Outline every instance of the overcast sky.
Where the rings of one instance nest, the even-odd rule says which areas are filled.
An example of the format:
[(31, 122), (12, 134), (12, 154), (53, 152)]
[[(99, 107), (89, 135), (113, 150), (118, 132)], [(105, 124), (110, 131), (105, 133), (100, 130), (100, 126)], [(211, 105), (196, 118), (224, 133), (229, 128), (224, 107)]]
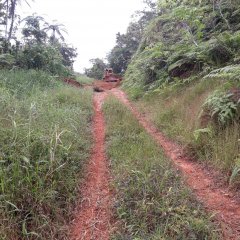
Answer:
[(24, 4), (22, 5), (21, 10), (25, 16), (34, 13), (43, 16), (48, 21), (56, 20), (60, 23), (64, 24), (68, 32), (66, 39), (68, 43), (72, 43), (78, 50), (78, 58), (74, 65), (75, 71), (82, 71), (84, 67), (89, 67), (89, 60), (93, 58), (104, 58), (111, 49), (115, 45), (116, 35), (117, 32), (125, 33), (128, 25), (131, 20), (131, 15), (137, 10), (141, 10), (144, 6), (141, 0), (34, 0), (34, 2), (29, 1), (31, 8)]

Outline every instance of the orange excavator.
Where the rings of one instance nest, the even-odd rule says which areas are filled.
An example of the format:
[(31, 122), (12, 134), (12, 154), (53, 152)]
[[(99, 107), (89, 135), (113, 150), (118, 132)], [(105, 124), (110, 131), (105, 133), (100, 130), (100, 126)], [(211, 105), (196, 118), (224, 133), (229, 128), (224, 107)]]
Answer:
[(99, 92), (106, 91), (104, 90), (109, 90), (113, 88), (115, 88), (119, 86), (121, 81), (122, 81), (122, 77), (114, 73), (112, 68), (106, 68), (104, 71), (102, 82), (101, 80), (96, 80), (93, 85), (93, 87), (94, 91)]
[(118, 75), (113, 73), (113, 69), (111, 68), (106, 68), (104, 72), (103, 81), (108, 82), (120, 82), (122, 79), (122, 77)]
[(121, 76), (114, 73), (112, 68), (106, 68), (104, 71), (102, 80), (96, 80), (91, 84), (86, 84), (84, 85), (80, 83), (74, 79), (69, 78), (65, 78), (63, 81), (69, 85), (71, 85), (74, 87), (80, 87), (78, 88), (85, 87), (93, 87), (93, 90), (97, 92), (102, 92), (106, 90), (110, 90), (119, 86), (122, 80), (122, 78)]

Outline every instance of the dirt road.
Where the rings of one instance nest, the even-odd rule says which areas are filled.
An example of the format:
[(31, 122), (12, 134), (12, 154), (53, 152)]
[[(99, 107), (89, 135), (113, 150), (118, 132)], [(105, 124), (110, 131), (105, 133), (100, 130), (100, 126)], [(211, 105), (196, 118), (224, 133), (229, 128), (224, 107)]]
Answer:
[(87, 176), (84, 183), (82, 193), (83, 198), (82, 203), (77, 210), (75, 219), (72, 230), (72, 240), (80, 239), (88, 240), (92, 239), (97, 240), (108, 240), (110, 236), (111, 228), (110, 222), (111, 218), (111, 202), (112, 198), (109, 187), (110, 176), (108, 166), (104, 145), (105, 139), (105, 132), (104, 119), (101, 107), (105, 99), (109, 95), (113, 95), (126, 105), (146, 130), (164, 150), (167, 157), (172, 160), (176, 168), (180, 170), (185, 180), (186, 184), (190, 187), (197, 198), (209, 212), (215, 215), (215, 220), (220, 224), (225, 240), (235, 240), (240, 239), (240, 203), (234, 199), (234, 194), (227, 188), (216, 186), (214, 179), (211, 177), (215, 174), (204, 168), (201, 164), (186, 157), (184, 157), (182, 148), (167, 138), (145, 117), (140, 114), (134, 106), (127, 98), (124, 92), (116, 88), (99, 93), (95, 93), (94, 98), (94, 108), (95, 114), (93, 124), (93, 134), (95, 143), (92, 155), (87, 171)]

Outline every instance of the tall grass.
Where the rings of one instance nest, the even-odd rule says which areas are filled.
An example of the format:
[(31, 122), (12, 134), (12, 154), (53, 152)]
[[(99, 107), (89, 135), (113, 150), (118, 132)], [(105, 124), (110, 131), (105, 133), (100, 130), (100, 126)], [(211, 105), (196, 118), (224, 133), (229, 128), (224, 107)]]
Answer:
[(60, 81), (58, 81), (57, 77), (52, 76), (47, 73), (43, 71), (29, 70), (0, 70), (0, 87), (4, 89), (8, 89), (9, 92), (19, 98), (20, 97), (27, 97), (35, 94), (39, 91), (45, 90), (46, 89), (53, 88), (60, 85)]
[(192, 144), (193, 150), (195, 151), (199, 159), (204, 162), (209, 163), (215, 167), (228, 173), (226, 179), (230, 176), (232, 172), (238, 164), (237, 162), (240, 151), (240, 128), (239, 123), (235, 123), (229, 126), (224, 129), (215, 129), (211, 130), (213, 134), (202, 135), (199, 140), (195, 141), (193, 139)]
[(95, 80), (84, 75), (78, 74), (76, 77), (76, 81), (77, 81), (82, 84), (92, 84), (94, 81)]
[(92, 111), (91, 92), (78, 90), (59, 85), (52, 77), (42, 72), (29, 71), (1, 72), (2, 76), (5, 80), (1, 81), (0, 88), (0, 200), (0, 239), (66, 239), (68, 234), (66, 226), (70, 220), (71, 212), (76, 196), (76, 188), (82, 173), (83, 165), (88, 156), (91, 145), (91, 137), (90, 126)]
[(115, 202), (116, 218), (121, 220), (117, 225), (118, 229), (112, 239), (140, 239), (144, 240), (171, 239), (221, 239), (216, 226), (213, 225), (209, 216), (204, 211), (200, 204), (193, 198), (188, 188), (184, 186), (182, 179), (178, 172), (173, 169), (169, 160), (165, 158), (162, 152), (156, 144), (124, 106), (114, 99), (109, 99), (104, 106), (104, 112), (106, 117), (107, 127), (107, 149), (108, 155), (111, 160), (112, 174), (114, 177), (114, 183), (116, 191), (116, 204)]
[(229, 126), (225, 129), (211, 129), (211, 134), (203, 134), (197, 141), (193, 135), (196, 130), (201, 129), (200, 121), (199, 117), (201, 113), (203, 104), (208, 96), (216, 89), (223, 89), (233, 87), (237, 83), (214, 78), (215, 79), (205, 79), (186, 86), (175, 86), (174, 88), (168, 87), (160, 91), (154, 95), (150, 94), (138, 101), (137, 104), (140, 110), (146, 113), (159, 129), (172, 139), (179, 142), (184, 145), (188, 145), (193, 154), (199, 159), (221, 170), (223, 170), (229, 173), (235, 168), (236, 159), (240, 152), (240, 146), (239, 142), (240, 134), (240, 127), (239, 123)]

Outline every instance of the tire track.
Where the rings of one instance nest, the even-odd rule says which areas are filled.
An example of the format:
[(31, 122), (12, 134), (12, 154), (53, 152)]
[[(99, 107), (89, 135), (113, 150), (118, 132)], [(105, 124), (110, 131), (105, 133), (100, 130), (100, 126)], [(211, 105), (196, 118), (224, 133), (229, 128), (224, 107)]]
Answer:
[(101, 107), (107, 94), (105, 93), (94, 94), (94, 108), (93, 129), (94, 145), (91, 158), (87, 170), (87, 175), (81, 191), (82, 199), (80, 206), (76, 209), (75, 218), (72, 225), (71, 232), (71, 240), (108, 240), (110, 236), (111, 203), (111, 195), (109, 185), (110, 176), (108, 166), (108, 164), (105, 152), (105, 127), (104, 118)]

